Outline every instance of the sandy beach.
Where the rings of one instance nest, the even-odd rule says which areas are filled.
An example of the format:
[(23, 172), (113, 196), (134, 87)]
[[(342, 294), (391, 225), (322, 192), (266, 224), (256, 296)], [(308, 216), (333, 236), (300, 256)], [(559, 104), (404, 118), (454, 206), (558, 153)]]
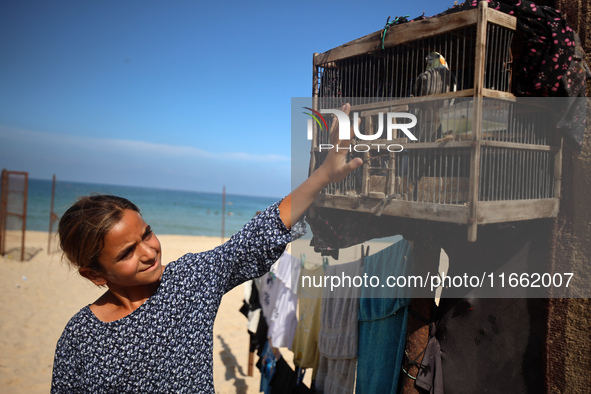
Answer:
[[(20, 251), (9, 252), (21, 242), (12, 236), (7, 237), (7, 255), (0, 258), (0, 285), (3, 290), (0, 296), (0, 393), (47, 393), (50, 389), (54, 351), (58, 338), (69, 319), (80, 309), (95, 300), (105, 291), (83, 278), (64, 261), (55, 241), (51, 244), (52, 253), (48, 253), (48, 232), (26, 231), (25, 261), (20, 261)], [(241, 284), (223, 297), (214, 327), (214, 382), (217, 393), (229, 394), (238, 393), (244, 394), (259, 393), (260, 373), (254, 366), (252, 376), (247, 376), (249, 338), (246, 326), (248, 320), (239, 312), (244, 296), (244, 290)], [(174, 261), (187, 252), (199, 252), (209, 250), (222, 243), (220, 237), (170, 235), (157, 235), (162, 245), (163, 262)], [(309, 261), (322, 261), (309, 245), (309, 241), (299, 240), (294, 243), (291, 253), (305, 253)], [(341, 251), (341, 263), (360, 258), (360, 247), (352, 247)], [(293, 368), (293, 354), (286, 348), (280, 348), (280, 352)], [(379, 251), (390, 244), (379, 242), (370, 242), (372, 253)], [(311, 374), (305, 374), (304, 383), (309, 386)]]
[[(28, 231), (26, 235), (25, 262), (19, 261), (20, 253), (0, 257), (0, 285), (3, 290), (0, 299), (0, 392), (5, 393), (46, 393), (50, 391), (53, 357), (56, 343), (65, 325), (74, 313), (100, 296), (104, 291), (80, 276), (61, 259), (61, 253), (56, 251), (48, 255), (48, 233)], [(252, 378), (247, 375), (248, 351), (249, 338), (246, 329), (246, 318), (238, 311), (242, 304), (243, 288), (239, 286), (224, 296), (214, 327), (214, 382), (217, 393), (259, 393), (260, 374), (255, 366)], [(208, 237), (159, 235), (163, 250), (163, 261), (173, 261), (188, 251), (198, 252), (211, 249), (220, 243), (220, 237)], [(281, 349), (287, 360), (292, 360), (287, 349)]]

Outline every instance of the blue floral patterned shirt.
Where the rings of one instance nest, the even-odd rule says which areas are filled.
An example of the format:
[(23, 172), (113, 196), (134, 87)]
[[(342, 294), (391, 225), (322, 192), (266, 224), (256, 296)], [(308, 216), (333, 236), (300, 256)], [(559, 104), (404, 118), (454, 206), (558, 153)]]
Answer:
[(52, 393), (132, 393), (214, 392), (212, 367), (213, 325), (222, 296), (235, 286), (249, 279), (263, 275), (280, 256), (291, 239), (290, 233), (279, 217), (278, 202), (253, 219), (226, 243), (208, 252), (186, 255), (166, 266), (158, 289), (144, 304), (124, 318), (108, 323), (99, 320), (86, 305), (67, 324), (57, 344), (53, 368)]

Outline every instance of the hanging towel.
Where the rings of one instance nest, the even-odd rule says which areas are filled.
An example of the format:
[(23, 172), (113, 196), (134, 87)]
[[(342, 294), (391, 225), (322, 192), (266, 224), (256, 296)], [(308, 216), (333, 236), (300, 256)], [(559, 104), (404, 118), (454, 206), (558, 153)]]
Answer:
[(357, 353), (358, 319), (360, 288), (355, 286), (351, 283), (346, 283), (346, 278), (360, 278), (363, 273), (362, 262), (359, 260), (354, 262), (326, 267), (326, 275), (330, 278), (327, 282), (330, 287), (331, 278), (345, 279), (345, 283), (335, 288), (325, 287), (323, 293), (321, 316), (321, 327), (319, 337), (319, 344), (320, 358), (315, 387), (318, 392), (331, 393), (349, 393), (353, 391), (355, 382), (355, 369)]
[(389, 247), (364, 259), (364, 274), (369, 278), (378, 277), (380, 285), (376, 287), (363, 287), (361, 293), (359, 316), (359, 347), (357, 367), (356, 393), (396, 393), (404, 354), (408, 308), (410, 301), (410, 287), (390, 287), (386, 285), (388, 278), (392, 276), (408, 278), (412, 273), (412, 253), (410, 245), (406, 240), (402, 239)]
[(320, 328), (322, 293), (322, 279), (324, 276), (324, 270), (322, 266), (312, 269), (302, 268), (300, 274), (298, 290), (298, 320), (295, 335), (293, 341), (292, 350), (294, 354), (294, 365), (304, 369), (307, 368), (313, 368), (314, 372), (313, 380), (317, 372), (319, 356), (318, 343)]

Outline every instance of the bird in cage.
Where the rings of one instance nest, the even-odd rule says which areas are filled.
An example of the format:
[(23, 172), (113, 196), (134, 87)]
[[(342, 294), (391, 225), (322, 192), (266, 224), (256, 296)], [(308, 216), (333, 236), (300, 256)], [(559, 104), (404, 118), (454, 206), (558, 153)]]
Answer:
[(425, 71), (416, 78), (413, 95), (416, 96), (424, 96), (451, 92), (455, 92), (457, 89), (457, 81), (454, 73), (449, 68), (446, 60), (439, 52), (431, 52), (426, 58), (426, 66)]
[[(457, 83), (455, 75), (450, 69), (443, 55), (434, 51), (429, 53), (426, 59), (425, 71), (420, 74), (416, 79), (413, 88), (413, 94), (410, 96), (425, 96), (453, 92), (457, 91)], [(412, 105), (412, 111), (419, 120), (420, 118), (419, 126), (416, 131), (419, 142), (433, 142), (440, 138), (442, 134), (439, 118), (439, 112), (442, 107), (446, 108), (454, 104), (454, 99), (450, 100), (443, 100), (429, 101)]]
[[(432, 51), (426, 57), (425, 71), (416, 78), (412, 91), (412, 96), (425, 96), (448, 93), (457, 91), (457, 82), (455, 74), (450, 70), (447, 62), (443, 55), (438, 52)], [(454, 99), (443, 99), (441, 100), (431, 100), (418, 102), (410, 105), (409, 109), (417, 118), (416, 136), (419, 142), (427, 143), (439, 140), (442, 135), (440, 114), (443, 109), (453, 107)], [(408, 189), (414, 201), (419, 201), (419, 185), (423, 177), (434, 176), (431, 172), (434, 168), (439, 168), (437, 155), (417, 153), (414, 157), (408, 156), (402, 164), (401, 173), (408, 181)], [(444, 172), (440, 172), (437, 176), (443, 176)]]

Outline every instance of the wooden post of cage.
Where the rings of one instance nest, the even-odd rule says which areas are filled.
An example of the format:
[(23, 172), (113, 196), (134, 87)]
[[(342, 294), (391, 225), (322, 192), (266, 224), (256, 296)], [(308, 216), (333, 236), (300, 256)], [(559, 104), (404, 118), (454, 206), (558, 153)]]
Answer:
[[(319, 94), (318, 81), (318, 76), (319, 66), (317, 65), (316, 58), (319, 54), (315, 52), (313, 55), (313, 75), (312, 98), (312, 107), (314, 110), (318, 110), (318, 98)], [(312, 122), (312, 139), (310, 147), (310, 162), (308, 176), (310, 176), (315, 169), (316, 165), (316, 159), (315, 148), (318, 142), (318, 130), (316, 122)], [(308, 209), (307, 215), (312, 218), (315, 217), (315, 207), (311, 206)]]
[[(370, 188), (370, 173), (371, 159), (371, 155), (369, 151), (363, 153), (362, 179), (361, 190), (361, 195), (365, 196), (369, 196)], [(372, 116), (365, 116), (365, 130), (373, 130)]]
[(478, 17), (476, 38), (475, 59), (474, 94), (473, 117), (473, 136), (470, 159), (470, 177), (468, 197), (469, 204), (468, 225), (468, 241), (475, 242), (477, 238), (478, 214), (479, 181), (480, 173), (481, 142), (482, 111), (482, 99), (484, 83), (487, 28), (487, 17), (488, 3), (485, 1), (480, 1), (478, 7)]
[(562, 156), (563, 140), (561, 137), (558, 143), (559, 148), (556, 152), (554, 156), (554, 184), (553, 197), (559, 199), (561, 198), (562, 176)]
[[(318, 97), (319, 93), (318, 82), (318, 72), (319, 68), (316, 64), (316, 58), (319, 54), (314, 52), (313, 57), (313, 80), (312, 103), (312, 107), (314, 110), (318, 110)], [(313, 132), (312, 135), (311, 148), (310, 153), (311, 157), (309, 169), (309, 177), (315, 169), (316, 164), (315, 147), (317, 146), (318, 138), (318, 132), (317, 125), (312, 121), (312, 128)]]
[(389, 198), (390, 197), (391, 198), (396, 192), (395, 182), (396, 178), (396, 161), (394, 157), (395, 156), (391, 154), (389, 157), (388, 168), (388, 173), (387, 188), (386, 192)]

